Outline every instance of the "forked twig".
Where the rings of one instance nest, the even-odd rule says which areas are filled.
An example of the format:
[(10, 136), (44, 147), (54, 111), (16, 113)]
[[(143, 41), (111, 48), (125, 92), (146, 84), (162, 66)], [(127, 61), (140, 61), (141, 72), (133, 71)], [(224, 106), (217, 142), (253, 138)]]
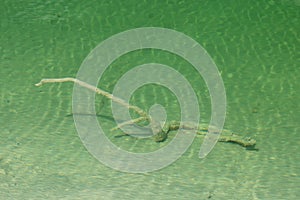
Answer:
[[(129, 121), (124, 122), (120, 124), (116, 127), (110, 130), (115, 130), (119, 129), (123, 126), (134, 124), (143, 121), (147, 121), (152, 125), (152, 129), (155, 134), (154, 136), (158, 136), (154, 139), (158, 142), (164, 141), (167, 137), (168, 133), (171, 131), (180, 129), (180, 128), (189, 130), (190, 129), (196, 129), (197, 126), (186, 123), (181, 124), (180, 122), (171, 121), (170, 123), (166, 123), (165, 127), (160, 127), (145, 111), (140, 108), (136, 106), (131, 105), (123, 100), (103, 90), (75, 78), (66, 77), (66, 78), (43, 79), (38, 83), (34, 86), (40, 86), (46, 83), (53, 83), (72, 82), (97, 93), (121, 105), (133, 110), (140, 115), (140, 117)], [(238, 144), (244, 147), (254, 147), (256, 140), (249, 138), (244, 139), (237, 135), (225, 130), (225, 132), (231, 133), (229, 134), (220, 136), (218, 142), (230, 142)], [(198, 130), (198, 134), (203, 135), (207, 135), (208, 128), (200, 124), (200, 126)]]

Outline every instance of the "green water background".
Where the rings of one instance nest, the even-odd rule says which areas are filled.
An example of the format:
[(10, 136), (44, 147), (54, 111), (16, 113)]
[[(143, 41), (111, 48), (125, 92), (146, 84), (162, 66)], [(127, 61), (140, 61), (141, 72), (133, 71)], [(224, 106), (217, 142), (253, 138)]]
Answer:
[[(299, 113), (299, 80), (300, 76), (299, 67), (299, 21), (300, 9), (299, 2), (291, 0), (245, 1), (230, 0), (226, 1), (85, 1), (14, 1), (2, 0), (0, 8), (0, 126), (0, 195), (1, 199), (36, 199), (41, 198), (54, 199), (58, 198), (69, 199), (214, 199), (295, 199), (300, 196)], [(115, 34), (130, 29), (149, 26), (163, 27), (182, 32), (199, 42), (209, 53), (217, 65), (223, 79), (226, 90), (227, 104), (226, 129), (232, 130), (244, 136), (250, 136), (256, 139), (258, 151), (248, 151), (236, 145), (219, 143), (205, 160), (198, 159), (198, 153), (202, 138), (198, 136), (193, 144), (181, 158), (168, 167), (149, 174), (133, 174), (116, 171), (101, 164), (86, 151), (77, 134), (72, 116), (72, 83), (46, 85), (40, 88), (33, 86), (43, 77), (75, 77), (82, 62), (91, 50), (102, 41)], [(206, 122), (210, 115), (209, 95), (203, 81), (184, 60), (173, 55), (157, 51), (139, 51), (118, 60), (112, 64), (100, 84), (101, 88), (111, 91), (118, 78), (133, 66), (153, 61), (170, 65), (185, 75), (191, 82), (200, 100), (201, 116)], [(144, 87), (137, 92), (131, 101), (144, 108), (149, 108), (153, 102), (153, 90), (160, 98), (161, 103), (170, 106), (168, 116), (178, 117), (177, 107), (172, 105), (175, 97), (161, 89)], [(145, 150), (148, 146), (157, 147), (162, 144), (140, 141), (127, 137), (113, 140), (128, 149)], [(102, 105), (97, 108), (100, 114), (109, 115), (108, 102), (98, 97)], [(107, 127), (114, 125), (106, 119), (101, 119), (107, 122)]]

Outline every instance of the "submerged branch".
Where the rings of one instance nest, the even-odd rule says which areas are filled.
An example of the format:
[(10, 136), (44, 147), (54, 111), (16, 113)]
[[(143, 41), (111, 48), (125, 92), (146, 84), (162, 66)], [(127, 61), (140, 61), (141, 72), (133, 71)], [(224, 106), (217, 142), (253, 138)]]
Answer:
[[(35, 86), (41, 86), (47, 83), (55, 83), (72, 82), (92, 91), (96, 92), (96, 93), (105, 97), (121, 105), (133, 110), (140, 115), (140, 117), (120, 124), (116, 127), (110, 130), (115, 130), (119, 129), (123, 126), (135, 124), (142, 121), (151, 122), (149, 123), (153, 126), (152, 129), (154, 133), (154, 138), (156, 142), (161, 142), (165, 140), (168, 136), (169, 132), (180, 129), (193, 130), (197, 130), (197, 134), (202, 135), (206, 135), (208, 132), (208, 125), (199, 124), (199, 127), (190, 123), (182, 123), (174, 121), (165, 124), (165, 126), (161, 128), (158, 127), (157, 124), (145, 111), (138, 107), (129, 104), (122, 99), (116, 97), (109, 93), (103, 90), (91, 85), (87, 83), (74, 78), (67, 77), (67, 78), (42, 79), (39, 83), (35, 84)], [(218, 142), (226, 142), (235, 143), (240, 145), (244, 147), (254, 147), (256, 143), (255, 139), (247, 138), (242, 138), (241, 136), (234, 134), (230, 131), (227, 130), (223, 130), (223, 134), (219, 137)]]

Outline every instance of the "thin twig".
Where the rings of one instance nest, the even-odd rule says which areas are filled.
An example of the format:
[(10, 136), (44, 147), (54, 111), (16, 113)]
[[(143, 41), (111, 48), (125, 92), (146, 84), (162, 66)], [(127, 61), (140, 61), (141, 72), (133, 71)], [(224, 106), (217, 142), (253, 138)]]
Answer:
[(34, 85), (37, 86), (41, 86), (46, 83), (56, 83), (69, 82), (73, 82), (81, 86), (97, 93), (115, 102), (128, 108), (133, 110), (146, 120), (149, 120), (150, 122), (150, 118), (145, 111), (144, 112), (141, 108), (129, 104), (123, 100), (117, 97), (116, 97), (109, 93), (103, 90), (91, 85), (87, 83), (74, 78), (68, 77), (66, 78), (59, 78), (47, 79), (43, 79), (38, 83)]
[[(154, 121), (147, 113), (140, 108), (129, 104), (123, 100), (103, 90), (91, 85), (87, 83), (74, 78), (67, 77), (67, 78), (42, 79), (39, 83), (35, 84), (35, 86), (40, 86), (46, 83), (56, 83), (69, 82), (73, 82), (81, 86), (97, 93), (115, 102), (128, 108), (133, 110), (140, 115), (140, 117), (129, 121), (124, 122), (120, 124), (116, 127), (111, 130), (116, 130), (122, 127), (122, 126), (134, 124), (143, 120), (147, 121), (152, 125), (152, 129), (155, 134), (161, 136), (155, 141), (160, 142), (165, 140), (169, 132), (180, 129), (193, 130), (199, 130), (196, 132), (200, 135), (205, 135), (209, 132), (208, 125), (202, 125), (198, 126), (194, 124), (188, 123), (184, 123), (173, 121), (167, 123), (163, 128), (159, 126), (160, 125)], [(256, 140), (249, 138), (244, 139), (228, 130), (222, 130), (227, 134), (220, 137), (218, 141), (221, 142), (229, 142), (236, 143), (244, 147), (254, 147)]]
[(127, 121), (126, 121), (122, 123), (118, 124), (119, 125), (115, 127), (111, 129), (110, 130), (110, 131), (114, 131), (119, 129), (124, 126), (129, 125), (135, 124), (144, 120), (148, 120), (144, 117), (140, 117), (135, 119), (134, 119)]

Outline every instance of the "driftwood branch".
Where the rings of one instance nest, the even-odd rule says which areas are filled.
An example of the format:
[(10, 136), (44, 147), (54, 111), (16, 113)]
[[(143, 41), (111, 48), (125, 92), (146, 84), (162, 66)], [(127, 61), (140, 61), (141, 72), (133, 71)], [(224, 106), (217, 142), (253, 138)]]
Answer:
[[(65, 78), (43, 79), (38, 83), (34, 86), (41, 86), (47, 83), (55, 83), (72, 82), (92, 91), (109, 99), (136, 112), (140, 117), (120, 124), (116, 127), (110, 130), (115, 130), (119, 129), (123, 126), (135, 124), (142, 121), (147, 121), (153, 126), (154, 138), (156, 142), (161, 142), (165, 140), (170, 132), (176, 130), (180, 129), (193, 130), (197, 129), (197, 133), (200, 135), (206, 135), (208, 132), (208, 125), (199, 124), (199, 127), (188, 123), (182, 123), (173, 121), (166, 123), (164, 127), (161, 128), (157, 126), (157, 123), (153, 121), (149, 115), (145, 111), (138, 107), (129, 104), (123, 100), (103, 90), (91, 85), (87, 83), (74, 78)], [(244, 138), (227, 130), (223, 130), (222, 134), (218, 140), (220, 142), (226, 142), (235, 143), (240, 145), (244, 147), (254, 147), (256, 143), (255, 139), (248, 138)]]

